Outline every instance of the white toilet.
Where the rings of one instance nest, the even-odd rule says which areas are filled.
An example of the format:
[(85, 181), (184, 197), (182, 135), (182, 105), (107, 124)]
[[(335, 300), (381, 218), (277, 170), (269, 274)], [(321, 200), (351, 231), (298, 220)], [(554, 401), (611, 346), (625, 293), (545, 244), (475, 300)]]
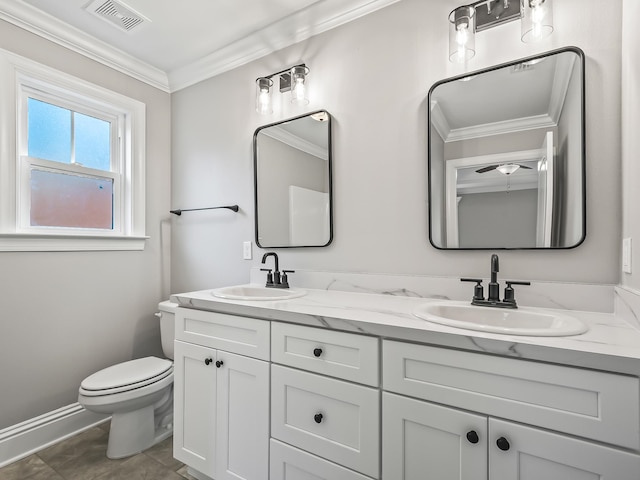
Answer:
[[(96, 372), (82, 381), (79, 391), (78, 401), (86, 409), (94, 412), (112, 415), (107, 452), (107, 457), (114, 459), (126, 457), (140, 452), (163, 440), (173, 433), (173, 363), (169, 360), (151, 356), (117, 364)], [(167, 301), (159, 303), (162, 348), (167, 358), (173, 359), (174, 347), (174, 316), (177, 304)]]

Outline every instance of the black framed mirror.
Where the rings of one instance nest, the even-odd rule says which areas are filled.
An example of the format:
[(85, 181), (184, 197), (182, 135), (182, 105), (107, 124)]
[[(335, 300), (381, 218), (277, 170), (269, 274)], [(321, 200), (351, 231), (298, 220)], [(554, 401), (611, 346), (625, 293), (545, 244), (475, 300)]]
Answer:
[(332, 205), (332, 171), (331, 116), (325, 109), (260, 127), (254, 133), (254, 184), (256, 244), (263, 248), (321, 247), (329, 245), (333, 239)]
[(437, 82), (430, 90), (428, 97), (429, 112), (428, 125), (429, 238), (432, 245), (439, 249), (551, 249), (574, 248), (583, 242), (586, 234), (585, 149), (585, 94), (584, 53), (576, 47), (568, 47)]

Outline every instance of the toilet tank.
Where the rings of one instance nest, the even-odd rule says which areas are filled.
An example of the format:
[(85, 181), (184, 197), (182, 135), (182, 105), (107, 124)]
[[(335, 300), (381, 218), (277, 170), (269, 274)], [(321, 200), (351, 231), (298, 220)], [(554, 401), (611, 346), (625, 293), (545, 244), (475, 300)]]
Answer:
[(175, 320), (175, 311), (179, 304), (168, 301), (163, 301), (158, 304), (159, 311), (158, 315), (160, 319), (161, 340), (163, 352), (167, 358), (174, 359)]

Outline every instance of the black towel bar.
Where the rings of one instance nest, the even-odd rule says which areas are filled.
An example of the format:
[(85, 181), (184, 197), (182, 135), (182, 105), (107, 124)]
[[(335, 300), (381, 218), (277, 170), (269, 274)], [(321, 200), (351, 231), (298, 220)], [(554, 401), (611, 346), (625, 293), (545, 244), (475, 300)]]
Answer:
[(207, 207), (203, 208), (187, 209), (182, 209), (170, 210), (170, 213), (174, 214), (178, 216), (182, 215), (183, 212), (194, 211), (206, 210), (217, 209), (228, 209), (238, 213), (239, 208), (238, 205), (231, 205), (229, 206)]

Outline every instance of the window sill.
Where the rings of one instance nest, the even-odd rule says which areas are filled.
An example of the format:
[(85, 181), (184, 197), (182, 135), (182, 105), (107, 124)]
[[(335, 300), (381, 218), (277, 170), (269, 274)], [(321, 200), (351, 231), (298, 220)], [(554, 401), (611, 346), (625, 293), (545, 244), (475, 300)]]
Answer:
[(145, 236), (122, 236), (118, 237), (110, 236), (48, 235), (20, 234), (0, 234), (0, 251), (16, 251), (14, 252), (42, 251), (140, 251), (144, 250), (145, 242), (149, 237)]

